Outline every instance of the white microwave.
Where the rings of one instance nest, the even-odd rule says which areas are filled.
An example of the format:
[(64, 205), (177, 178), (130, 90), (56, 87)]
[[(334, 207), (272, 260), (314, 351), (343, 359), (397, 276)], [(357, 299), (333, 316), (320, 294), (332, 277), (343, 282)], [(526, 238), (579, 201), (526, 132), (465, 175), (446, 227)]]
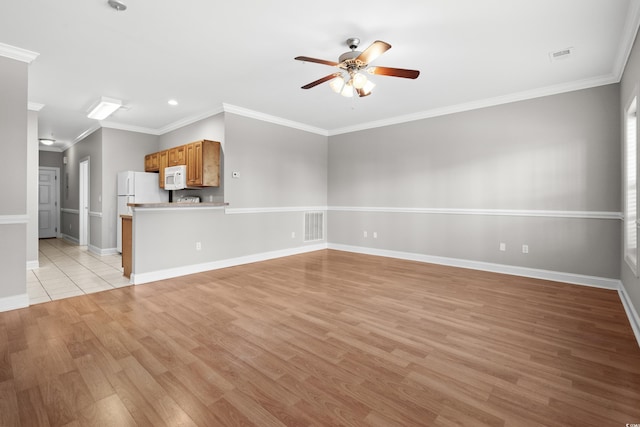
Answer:
[(181, 165), (179, 166), (173, 166), (165, 168), (164, 181), (164, 190), (178, 190), (186, 188), (186, 165)]

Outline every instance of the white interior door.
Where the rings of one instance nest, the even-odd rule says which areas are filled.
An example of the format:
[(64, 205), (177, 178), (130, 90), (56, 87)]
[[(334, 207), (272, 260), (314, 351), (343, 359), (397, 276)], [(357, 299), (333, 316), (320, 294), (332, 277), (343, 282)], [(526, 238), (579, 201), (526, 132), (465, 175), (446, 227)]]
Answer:
[(38, 212), (38, 222), (39, 238), (51, 238), (56, 237), (58, 229), (58, 192), (57, 177), (58, 173), (57, 168), (39, 168), (38, 201), (39, 199)]
[(89, 212), (89, 159), (80, 162), (79, 173), (79, 244), (84, 246), (88, 244)]

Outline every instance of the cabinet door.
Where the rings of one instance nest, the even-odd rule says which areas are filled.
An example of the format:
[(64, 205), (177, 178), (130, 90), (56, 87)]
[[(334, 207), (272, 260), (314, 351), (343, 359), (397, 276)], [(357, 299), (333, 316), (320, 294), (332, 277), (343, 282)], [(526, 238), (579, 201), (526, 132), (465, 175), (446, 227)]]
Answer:
[(201, 186), (203, 183), (203, 165), (202, 156), (203, 144), (201, 140), (187, 145), (187, 186)]
[(158, 172), (159, 170), (159, 153), (152, 153), (145, 156), (145, 172)]
[(186, 146), (185, 145), (181, 146), (175, 147), (169, 150), (168, 159), (169, 157), (169, 166), (186, 165)]
[(169, 166), (168, 159), (168, 150), (164, 150), (164, 151), (158, 153), (158, 155), (159, 161), (158, 159), (159, 167), (159, 184), (160, 188), (164, 188), (165, 168)]

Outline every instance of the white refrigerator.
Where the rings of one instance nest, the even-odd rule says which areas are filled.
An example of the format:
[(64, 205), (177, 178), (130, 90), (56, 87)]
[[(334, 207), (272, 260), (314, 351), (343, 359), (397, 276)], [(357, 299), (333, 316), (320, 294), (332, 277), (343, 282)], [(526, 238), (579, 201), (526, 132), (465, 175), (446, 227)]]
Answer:
[(124, 171), (117, 174), (117, 248), (118, 252), (122, 253), (122, 220), (119, 215), (126, 214), (131, 214), (131, 208), (126, 204), (131, 203), (160, 203), (168, 201), (168, 192), (159, 187), (159, 175), (156, 173), (150, 173), (130, 171)]

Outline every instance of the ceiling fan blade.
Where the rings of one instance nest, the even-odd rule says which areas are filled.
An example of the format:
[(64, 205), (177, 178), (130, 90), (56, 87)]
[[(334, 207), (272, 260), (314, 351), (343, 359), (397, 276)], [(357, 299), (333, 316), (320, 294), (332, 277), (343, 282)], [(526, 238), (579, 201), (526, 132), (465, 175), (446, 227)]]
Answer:
[(296, 60), (317, 63), (332, 66), (337, 66), (340, 65), (336, 62), (325, 60), (319, 59), (303, 56), (299, 56), (293, 59), (295, 59)]
[(391, 48), (391, 44), (378, 40), (373, 43), (359, 55), (356, 59), (363, 62), (363, 63), (368, 64), (374, 60), (389, 49)]
[(377, 66), (375, 67), (371, 67), (366, 71), (371, 74), (389, 76), (399, 77), (412, 79), (416, 79), (419, 75), (421, 71), (415, 70), (403, 69), (387, 67), (381, 67)]
[(303, 89), (309, 89), (321, 84), (341, 75), (341, 74), (342, 73), (338, 72), (326, 76), (310, 83), (301, 87)]

